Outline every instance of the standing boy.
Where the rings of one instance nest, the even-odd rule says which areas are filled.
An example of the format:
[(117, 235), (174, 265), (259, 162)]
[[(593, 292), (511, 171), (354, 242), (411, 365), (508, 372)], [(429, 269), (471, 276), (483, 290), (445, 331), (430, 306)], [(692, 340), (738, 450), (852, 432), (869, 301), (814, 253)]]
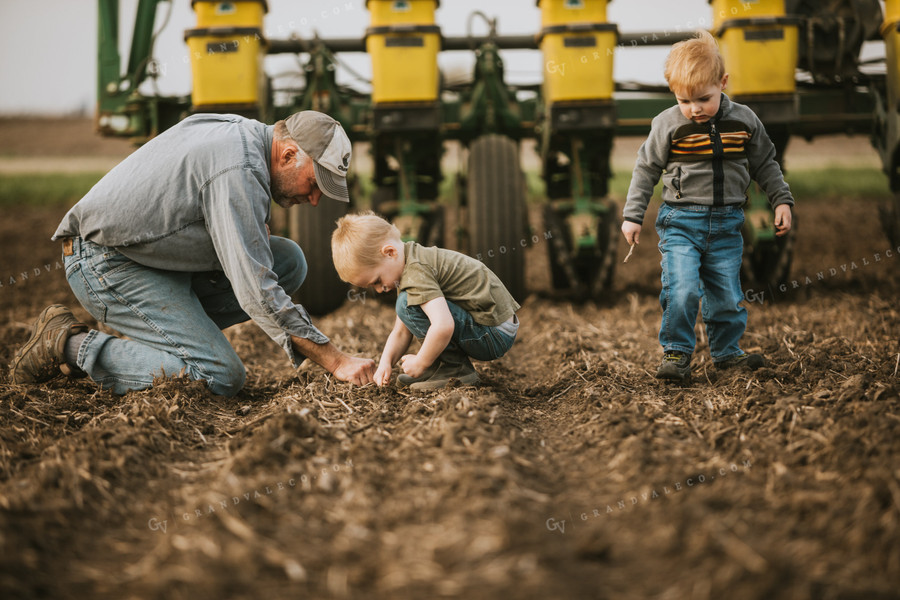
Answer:
[(639, 150), (624, 210), (623, 234), (629, 244), (637, 244), (647, 206), (658, 178), (663, 177), (663, 201), (656, 222), (661, 255), (662, 285), (660, 300), (663, 312), (659, 338), (664, 354), (656, 377), (684, 382), (690, 378), (690, 363), (696, 341), (694, 328), (701, 299), (703, 320), (707, 327), (711, 357), (717, 369), (745, 366), (755, 370), (766, 363), (761, 355), (744, 353), (738, 345), (746, 327), (747, 313), (739, 304), (743, 298), (740, 282), (743, 243), (741, 232), (744, 221), (743, 207), (751, 180), (757, 181), (774, 209), (776, 235), (783, 236), (791, 229), (793, 199), (775, 157), (775, 149), (758, 117), (747, 107), (733, 102), (723, 93), (728, 77), (714, 37), (704, 30), (692, 39), (674, 45), (666, 62), (665, 76), (678, 104), (653, 118), (650, 135)]
[[(486, 361), (498, 358), (505, 354), (515, 341), (519, 323), (515, 313), (520, 307), (496, 275), (481, 262), (458, 252), (436, 247), (424, 247), (415, 242), (402, 242), (398, 228), (371, 212), (363, 214), (347, 215), (338, 220), (332, 239), (332, 252), (336, 269), (342, 280), (362, 288), (373, 287), (378, 293), (398, 289), (395, 325), (385, 345), (374, 379), (380, 387), (389, 383), (393, 365), (399, 360), (405, 373), (398, 376), (398, 383), (419, 390), (437, 389), (445, 386), (452, 377), (464, 384), (477, 384), (478, 376), (468, 357)], [(405, 354), (414, 336), (423, 342), (417, 354)]]

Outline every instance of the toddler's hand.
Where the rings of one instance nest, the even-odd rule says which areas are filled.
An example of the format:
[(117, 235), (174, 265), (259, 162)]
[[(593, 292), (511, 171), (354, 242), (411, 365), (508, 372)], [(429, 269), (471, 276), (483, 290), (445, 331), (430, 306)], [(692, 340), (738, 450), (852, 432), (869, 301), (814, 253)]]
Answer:
[(775, 214), (774, 223), (776, 231), (776, 236), (783, 236), (791, 230), (792, 224), (792, 214), (790, 205), (782, 204), (775, 207)]
[(392, 370), (392, 366), (385, 363), (380, 363), (378, 367), (374, 376), (374, 381), (380, 388), (386, 385), (390, 382)]
[(424, 373), (424, 372), (430, 365), (426, 364), (415, 354), (407, 354), (400, 358), (403, 372), (412, 377), (418, 377)]
[(624, 221), (621, 228), (622, 232), (626, 239), (627, 243), (632, 244), (639, 244), (639, 237), (642, 227), (641, 225), (628, 221)]

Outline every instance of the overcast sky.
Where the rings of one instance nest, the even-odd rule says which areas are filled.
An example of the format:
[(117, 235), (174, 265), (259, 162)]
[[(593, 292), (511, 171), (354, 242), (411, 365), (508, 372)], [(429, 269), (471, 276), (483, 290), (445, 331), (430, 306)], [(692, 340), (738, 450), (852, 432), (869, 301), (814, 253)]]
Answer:
[[(95, 99), (97, 48), (97, 2), (93, 0), (0, 0), (0, 114), (61, 114), (81, 111), (92, 115)], [(269, 10), (264, 25), (268, 38), (286, 38), (293, 34), (308, 38), (316, 31), (321, 38), (362, 36), (370, 21), (364, 0), (269, 0)], [(711, 8), (707, 0), (615, 0), (609, 4), (608, 21), (617, 23), (621, 32), (707, 28), (711, 27)], [(183, 31), (194, 26), (195, 18), (189, 0), (172, 0), (160, 3), (156, 25), (159, 29), (167, 12), (172, 11), (167, 24), (158, 37), (154, 53), (161, 66), (162, 75), (158, 80), (158, 90), (165, 95), (189, 94), (191, 82), (189, 59)], [(442, 0), (436, 17), (444, 35), (465, 35), (468, 15), (477, 9), (498, 20), (500, 34), (533, 34), (540, 28), (540, 12), (534, 0)], [(662, 70), (667, 48), (647, 47), (618, 51), (615, 58), (615, 80), (663, 83)], [(537, 51), (506, 51), (507, 79), (513, 83), (535, 83), (541, 81), (542, 58)], [(137, 0), (120, 0), (120, 43), (124, 70)], [(471, 53), (453, 52), (440, 54), (440, 67), (454, 76), (468, 69), (472, 62)], [(298, 71), (294, 57), (267, 57), (266, 71), (271, 75)], [(364, 54), (348, 54), (344, 58), (349, 66), (367, 77), (370, 73), (369, 57)], [(348, 84), (354, 81), (348, 73), (340, 73), (339, 80)], [(484, 26), (477, 22), (475, 32), (485, 32)], [(290, 79), (281, 78), (275, 84), (290, 84)]]

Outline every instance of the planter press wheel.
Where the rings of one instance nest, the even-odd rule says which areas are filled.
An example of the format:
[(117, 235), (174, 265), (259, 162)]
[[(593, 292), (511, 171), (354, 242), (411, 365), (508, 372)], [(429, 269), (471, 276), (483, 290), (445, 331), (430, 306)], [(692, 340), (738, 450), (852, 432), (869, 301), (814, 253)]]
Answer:
[[(432, 201), (430, 212), (424, 216), (422, 223), (416, 235), (416, 241), (423, 246), (444, 246), (445, 213), (444, 206)], [(371, 202), (372, 211), (391, 221), (399, 214), (398, 210), (399, 206), (396, 200), (396, 192), (393, 188), (383, 187), (375, 190), (372, 195)]]
[(568, 241), (569, 236), (564, 224), (564, 219), (551, 204), (544, 205), (543, 215), (544, 231), (549, 232), (550, 236), (546, 241), (551, 275), (552, 286), (554, 290), (573, 290), (580, 285), (577, 274), (570, 259), (570, 245)]
[(591, 272), (591, 295), (596, 300), (601, 300), (607, 297), (612, 287), (615, 271), (617, 253), (619, 229), (618, 210), (617, 204), (609, 201), (607, 212), (598, 217), (598, 236), (596, 250), (596, 263), (590, 266)]
[(397, 208), (395, 200), (396, 194), (394, 188), (388, 187), (379, 187), (374, 189), (371, 195), (371, 210), (390, 221), (397, 213)]
[[(434, 202), (431, 206), (431, 212), (424, 216), (416, 236), (416, 240), (420, 245), (428, 247), (433, 246), (444, 247), (445, 213), (444, 206)], [(393, 188), (384, 187), (375, 189), (371, 198), (371, 205), (372, 211), (380, 215), (389, 221), (393, 221), (398, 215), (398, 204), (396, 200), (396, 193)], [(375, 298), (384, 304), (393, 306), (397, 297), (396, 292), (388, 293), (375, 293)]]
[(418, 242), (424, 246), (433, 246), (444, 247), (445, 213), (444, 206), (440, 205), (434, 205), (431, 212), (425, 219), (420, 230), (418, 237)]
[(319, 316), (324, 315), (340, 307), (346, 299), (349, 286), (338, 277), (333, 265), (331, 249), (331, 236), (336, 221), (348, 212), (349, 204), (324, 198), (317, 208), (307, 204), (292, 207), (290, 215), (291, 238), (299, 244), (306, 258), (308, 270), (304, 283), (293, 298), (305, 307), (310, 314)]
[(572, 236), (565, 225), (565, 216), (556, 211), (553, 206), (547, 205), (544, 209), (544, 221), (545, 229), (551, 232), (551, 238), (547, 241), (552, 283), (554, 289), (567, 291), (575, 300), (584, 300), (589, 296), (599, 300), (605, 298), (612, 286), (617, 253), (618, 231), (617, 205), (609, 201), (607, 211), (597, 217), (597, 243), (590, 253), (574, 256), (572, 246)]
[(880, 217), (883, 230), (892, 247), (896, 247), (900, 246), (900, 193), (895, 193), (892, 199), (887, 203), (879, 206)]
[(745, 247), (742, 261), (741, 278), (745, 286), (768, 287), (774, 287), (788, 280), (791, 268), (796, 236), (797, 220), (793, 214), (791, 230), (784, 236), (760, 243), (749, 249)]
[(530, 238), (527, 227), (527, 209), (525, 199), (524, 178), (520, 168), (517, 144), (509, 138), (494, 133), (477, 138), (470, 146), (468, 161), (467, 194), (467, 226), (469, 237), (469, 254), (483, 261), (500, 279), (518, 303), (523, 301), (525, 294), (525, 250)]

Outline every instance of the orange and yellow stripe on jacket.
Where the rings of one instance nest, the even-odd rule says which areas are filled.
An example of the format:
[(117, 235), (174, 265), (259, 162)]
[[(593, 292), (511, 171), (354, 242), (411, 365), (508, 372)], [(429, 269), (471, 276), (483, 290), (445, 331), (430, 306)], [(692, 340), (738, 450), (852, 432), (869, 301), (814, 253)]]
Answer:
[[(714, 156), (714, 147), (710, 132), (710, 125), (706, 123), (691, 123), (680, 127), (674, 132), (669, 151), (669, 161), (691, 162), (696, 161), (711, 160)], [(716, 129), (721, 137), (723, 152), (723, 158), (734, 159), (746, 157), (745, 145), (751, 140), (751, 135), (745, 124), (735, 120), (723, 120), (716, 123)]]

